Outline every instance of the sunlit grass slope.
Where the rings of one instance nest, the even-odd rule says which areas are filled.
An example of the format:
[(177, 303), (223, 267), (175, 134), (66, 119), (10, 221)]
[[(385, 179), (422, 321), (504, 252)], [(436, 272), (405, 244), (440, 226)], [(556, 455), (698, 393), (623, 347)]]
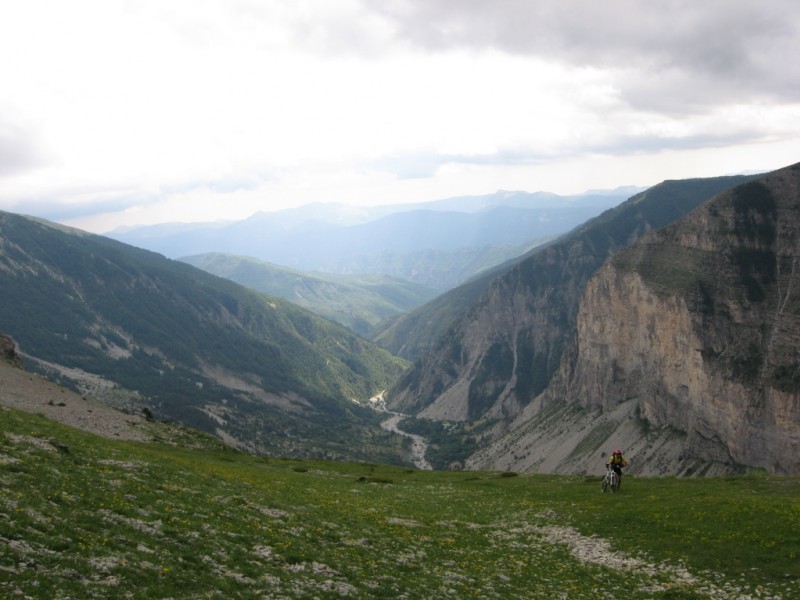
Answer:
[(61, 426), (36, 416), (0, 408), (0, 597), (65, 598), (630, 598), (687, 598), (796, 597), (800, 584), (800, 481), (759, 476), (727, 479), (627, 479), (619, 494), (601, 494), (598, 478), (551, 476), (513, 476), (507, 473), (425, 472), (387, 466), (256, 458), (229, 450), (213, 438), (153, 423), (160, 441), (146, 444), (110, 441)]

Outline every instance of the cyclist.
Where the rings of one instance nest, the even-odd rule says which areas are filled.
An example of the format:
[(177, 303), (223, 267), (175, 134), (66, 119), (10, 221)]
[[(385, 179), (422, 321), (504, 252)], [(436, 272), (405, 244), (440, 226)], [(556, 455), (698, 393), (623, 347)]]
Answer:
[(621, 487), (622, 473), (622, 469), (627, 466), (627, 462), (621, 450), (618, 449), (613, 451), (611, 456), (609, 459), (609, 463), (618, 476), (618, 483), (617, 488)]

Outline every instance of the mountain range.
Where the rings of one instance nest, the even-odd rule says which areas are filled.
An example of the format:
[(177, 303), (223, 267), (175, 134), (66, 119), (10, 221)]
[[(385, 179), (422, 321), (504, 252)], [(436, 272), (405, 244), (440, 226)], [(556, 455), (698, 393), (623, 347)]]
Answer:
[(590, 192), (574, 196), (559, 196), (554, 194), (499, 191), (495, 194), (454, 198), (424, 203), (360, 208), (343, 205), (313, 205), (273, 212), (259, 212), (247, 219), (231, 223), (166, 224), (112, 231), (109, 236), (120, 241), (177, 258), (212, 252), (245, 256), (294, 269), (335, 274), (380, 274), (403, 279), (442, 291), (456, 286), (484, 270), (520, 255), (541, 241), (563, 233), (629, 197), (632, 187)]
[[(545, 241), (537, 229), (488, 227), (497, 243), (520, 240), (516, 254), (473, 271), (471, 277), (425, 303), (426, 290), (394, 281), (365, 303), (375, 305), (394, 297), (388, 320), (352, 321), (360, 335), (283, 299), (317, 295), (315, 310), (330, 300), (331, 280), (220, 253), (186, 259), (260, 289), (260, 293), (179, 261), (108, 239), (11, 213), (0, 213), (0, 280), (7, 300), (0, 309), (0, 330), (13, 336), (29, 366), (109, 403), (202, 428), (250, 452), (401, 462), (408, 459), (408, 443), (378, 427), (380, 418), (359, 403), (378, 394), (390, 409), (410, 415), (403, 428), (434, 436), (453, 467), (553, 472), (592, 472), (611, 447), (626, 446), (634, 474), (725, 474), (756, 468), (777, 474), (800, 474), (800, 429), (798, 304), (794, 301), (800, 168), (790, 167), (769, 174), (662, 182)], [(445, 227), (464, 228), (464, 240), (475, 239), (469, 218), (523, 214), (495, 198), (482, 213), (416, 210), (383, 215), (393, 226), (355, 214), (341, 227), (310, 220), (304, 211), (280, 216), (288, 240), (328, 243), (328, 255), (356, 256), (365, 240), (389, 240), (390, 232), (446, 245), (455, 239)], [(218, 241), (237, 230), (243, 243), (255, 239), (260, 219), (266, 240), (279, 229), (275, 216), (258, 215), (247, 223), (186, 228), (186, 236), (164, 235), (162, 240)], [(337, 288), (337, 301), (365, 293), (362, 289)], [(406, 239), (397, 251), (410, 255), (419, 250)], [(343, 322), (347, 307), (331, 310), (328, 316)], [(262, 293), (283, 285), (283, 298)]]

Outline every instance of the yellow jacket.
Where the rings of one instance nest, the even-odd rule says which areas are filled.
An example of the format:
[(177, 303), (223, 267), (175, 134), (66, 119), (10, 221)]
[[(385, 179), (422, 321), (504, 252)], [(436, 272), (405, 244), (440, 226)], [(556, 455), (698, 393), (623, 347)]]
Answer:
[(627, 466), (627, 462), (623, 455), (616, 455), (612, 454), (609, 459), (609, 463), (612, 465), (617, 464), (622, 467)]

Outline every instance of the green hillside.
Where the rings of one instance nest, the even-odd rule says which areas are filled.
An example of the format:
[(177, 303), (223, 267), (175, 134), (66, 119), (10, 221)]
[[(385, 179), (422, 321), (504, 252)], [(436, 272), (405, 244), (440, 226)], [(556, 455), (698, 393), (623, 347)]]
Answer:
[(42, 417), (0, 407), (0, 597), (55, 598), (605, 598), (630, 599), (665, 598), (793, 598), (800, 583), (800, 480), (758, 476), (718, 479), (628, 478), (618, 494), (601, 494), (598, 477), (531, 476), (484, 472), (428, 472), (371, 464), (257, 458), (226, 448), (216, 439), (154, 423), (152, 432), (160, 441), (145, 443), (110, 441), (47, 421)]
[(215, 275), (229, 279), (256, 291), (285, 299), (324, 317), (348, 327), (360, 335), (367, 337), (375, 326), (387, 319), (393, 318), (433, 298), (437, 292), (431, 288), (400, 279), (379, 275), (339, 275), (320, 273), (308, 273), (271, 264), (254, 258), (218, 253), (210, 253), (180, 258), (180, 260)]
[(468, 310), (479, 299), (493, 279), (501, 272), (502, 266), (471, 280), (394, 319), (384, 322), (375, 329), (371, 338), (376, 344), (392, 353), (409, 361), (413, 361), (423, 356), (439, 338), (443, 336), (451, 325)]
[(217, 434), (253, 452), (337, 458), (396, 460), (397, 449), (377, 425), (377, 417), (351, 400), (364, 400), (392, 383), (406, 364), (348, 330), (284, 300), (263, 295), (180, 262), (112, 240), (9, 213), (0, 213), (0, 286), (4, 292), (0, 310), (0, 329), (13, 337), (25, 353), (27, 366), (108, 403), (133, 409), (149, 408), (158, 418), (167, 418)]

